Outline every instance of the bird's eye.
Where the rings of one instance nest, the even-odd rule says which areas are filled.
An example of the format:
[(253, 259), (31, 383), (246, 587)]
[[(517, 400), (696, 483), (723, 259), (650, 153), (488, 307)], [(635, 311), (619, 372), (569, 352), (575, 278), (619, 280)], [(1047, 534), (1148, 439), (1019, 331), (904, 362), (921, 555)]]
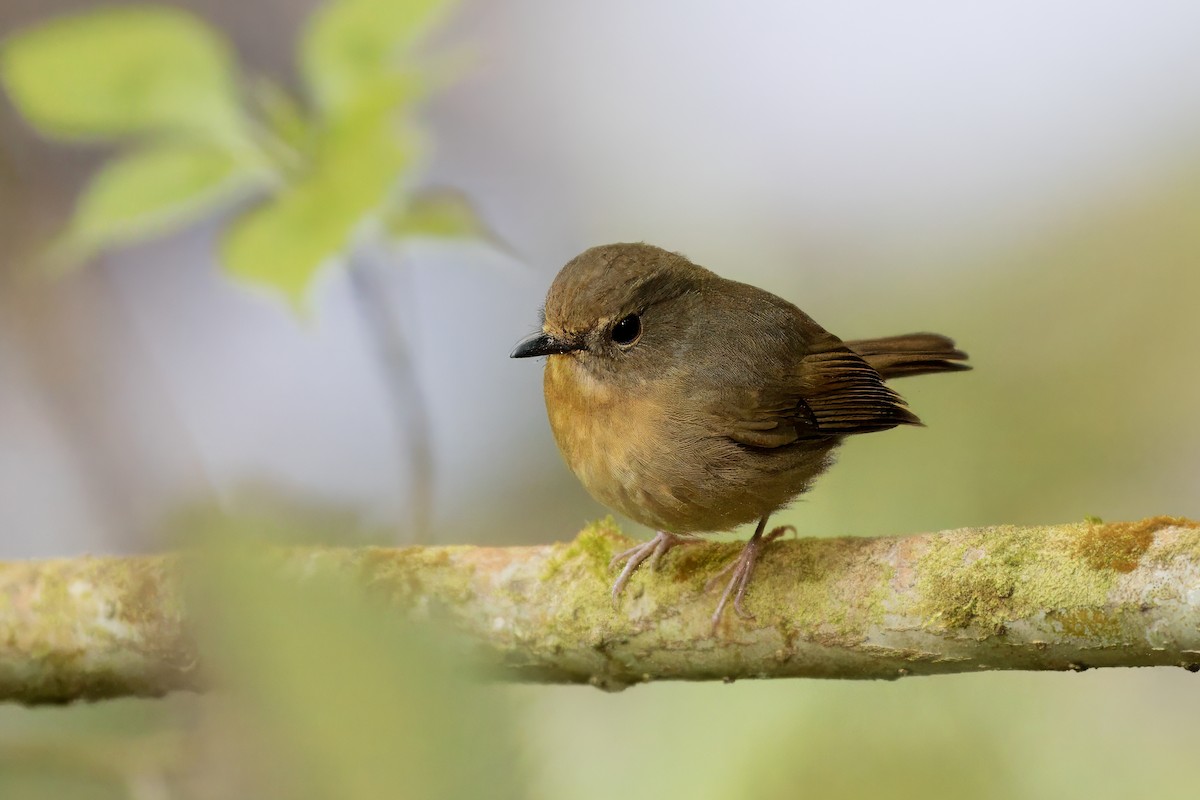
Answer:
[(636, 314), (631, 314), (622, 319), (613, 327), (611, 335), (612, 340), (619, 345), (624, 346), (629, 346), (635, 343), (640, 336), (642, 331), (640, 317)]

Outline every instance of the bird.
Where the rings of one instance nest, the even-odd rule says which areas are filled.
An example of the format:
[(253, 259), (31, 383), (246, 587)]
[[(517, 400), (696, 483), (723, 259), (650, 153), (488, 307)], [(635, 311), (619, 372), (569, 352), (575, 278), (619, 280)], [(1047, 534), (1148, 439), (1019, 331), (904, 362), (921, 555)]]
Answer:
[(738, 617), (753, 619), (744, 602), (763, 548), (792, 526), (766, 531), (769, 518), (807, 490), (831, 464), (834, 451), (845, 437), (923, 423), (885, 381), (895, 378), (967, 370), (966, 355), (946, 336), (925, 332), (847, 342), (830, 333), (797, 306), (763, 289), (722, 277), (677, 253), (645, 243), (616, 243), (590, 248), (563, 265), (549, 288), (541, 314), (541, 329), (521, 340), (510, 353), (511, 358), (546, 357), (543, 382), (545, 404), (553, 436), (568, 466), (596, 501), (655, 531), (654, 537), (615, 555), (609, 569), (619, 569), (610, 592), (615, 605), (633, 574), (647, 561), (653, 570), (671, 549), (754, 521), (757, 527), (737, 557), (708, 581), (710, 591), (729, 578), (711, 619), (715, 631), (731, 598)]

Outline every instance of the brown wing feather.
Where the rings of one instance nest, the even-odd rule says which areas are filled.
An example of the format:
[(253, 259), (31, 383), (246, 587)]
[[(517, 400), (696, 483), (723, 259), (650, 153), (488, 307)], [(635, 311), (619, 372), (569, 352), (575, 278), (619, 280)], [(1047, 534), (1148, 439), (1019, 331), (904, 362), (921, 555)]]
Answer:
[(728, 435), (736, 441), (753, 447), (776, 448), (804, 440), (879, 431), (905, 424), (920, 425), (920, 419), (909, 410), (900, 396), (884, 384), (882, 376), (859, 356), (842, 346), (804, 356), (786, 384), (771, 388), (759, 387), (738, 392), (725, 407), (738, 410), (729, 421)]
[(920, 425), (920, 419), (908, 409), (900, 395), (885, 385), (882, 376), (863, 359), (845, 347), (808, 355), (801, 362), (802, 398), (815, 420), (817, 434), (844, 435), (884, 430), (903, 424)]
[(889, 377), (964, 368), (958, 361), (966, 358), (947, 337), (924, 333), (848, 343), (834, 336), (793, 305), (756, 287), (720, 280), (720, 292), (698, 292), (692, 298), (699, 312), (684, 318), (695, 322), (688, 333), (706, 344), (681, 355), (680, 362), (688, 365), (687, 383), (693, 393), (692, 407), (717, 417), (715, 426), (736, 442), (757, 448), (783, 448), (800, 441), (825, 440), (921, 423), (898, 394), (883, 383)]

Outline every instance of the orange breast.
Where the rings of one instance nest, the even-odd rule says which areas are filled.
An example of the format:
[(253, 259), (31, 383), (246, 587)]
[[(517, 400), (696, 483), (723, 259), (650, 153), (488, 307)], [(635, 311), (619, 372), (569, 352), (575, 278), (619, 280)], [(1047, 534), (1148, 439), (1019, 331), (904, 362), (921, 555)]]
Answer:
[(663, 409), (651, 394), (618, 389), (597, 379), (571, 355), (558, 355), (549, 357), (545, 369), (544, 390), (549, 420), (558, 445), (568, 465), (592, 495), (601, 502), (634, 519), (651, 524), (643, 511), (645, 487), (653, 483), (651, 463), (656, 452), (662, 452), (660, 437)]

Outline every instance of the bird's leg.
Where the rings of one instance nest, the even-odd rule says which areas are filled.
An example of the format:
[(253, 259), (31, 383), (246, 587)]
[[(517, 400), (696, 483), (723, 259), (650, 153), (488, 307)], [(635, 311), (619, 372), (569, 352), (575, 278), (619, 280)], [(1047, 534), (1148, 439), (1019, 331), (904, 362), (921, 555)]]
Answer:
[[(705, 591), (712, 591), (719, 583), (722, 578), (727, 575), (740, 563), (739, 559), (735, 559), (729, 563), (711, 576), (705, 587)], [(763, 536), (762, 545), (772, 541), (790, 531), (794, 534), (796, 531), (795, 527), (791, 525), (779, 526)]]
[(753, 535), (743, 548), (738, 557), (712, 577), (706, 585), (706, 591), (716, 588), (723, 577), (732, 571), (732, 575), (712, 617), (712, 625), (715, 630), (732, 593), (735, 612), (744, 619), (754, 619), (753, 615), (746, 611), (743, 605), (743, 600), (756, 566), (762, 548), (788, 531), (796, 532), (793, 526), (779, 526), (764, 536), (763, 534), (769, 515), (765, 515), (760, 521)]
[(677, 545), (695, 543), (694, 539), (659, 530), (654, 538), (630, 548), (614, 556), (609, 565), (610, 570), (625, 561), (625, 566), (614, 583), (611, 591), (614, 605), (618, 603), (619, 597), (631, 577), (641, 564), (649, 558), (651, 569), (656, 569), (663, 555)]

